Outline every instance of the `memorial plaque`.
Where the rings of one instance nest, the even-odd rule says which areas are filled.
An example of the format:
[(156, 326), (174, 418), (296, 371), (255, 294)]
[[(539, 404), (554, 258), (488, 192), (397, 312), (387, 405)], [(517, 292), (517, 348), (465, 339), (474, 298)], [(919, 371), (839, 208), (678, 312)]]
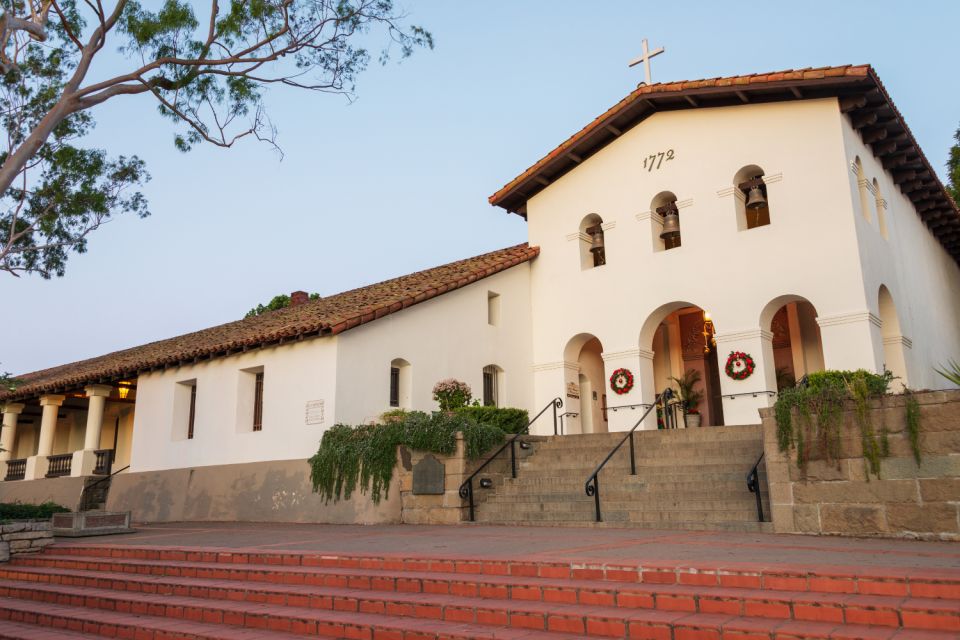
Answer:
[(305, 419), (305, 425), (322, 425), (324, 421), (324, 400), (315, 400), (306, 402)]
[(445, 466), (432, 455), (429, 454), (413, 466), (413, 493), (416, 495), (438, 495), (444, 493), (445, 485)]

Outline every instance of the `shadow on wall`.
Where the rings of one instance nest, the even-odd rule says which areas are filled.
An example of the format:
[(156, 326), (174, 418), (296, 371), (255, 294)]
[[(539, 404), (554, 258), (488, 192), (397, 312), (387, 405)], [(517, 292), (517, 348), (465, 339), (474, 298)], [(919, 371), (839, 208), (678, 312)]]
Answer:
[(217, 521), (287, 522), (349, 524), (400, 523), (400, 491), (396, 481), (391, 486), (389, 496), (376, 505), (366, 496), (357, 491), (350, 500), (327, 503), (311, 489), (307, 460), (290, 460), (124, 474), (115, 476), (106, 507), (110, 510), (131, 510), (136, 522)]

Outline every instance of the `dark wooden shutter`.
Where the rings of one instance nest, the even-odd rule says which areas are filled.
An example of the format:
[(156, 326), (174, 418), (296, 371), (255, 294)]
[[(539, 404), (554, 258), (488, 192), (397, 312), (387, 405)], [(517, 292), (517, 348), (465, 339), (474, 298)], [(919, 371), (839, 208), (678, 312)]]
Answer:
[(255, 387), (254, 400), (253, 423), (252, 427), (253, 431), (262, 431), (263, 405), (263, 394), (264, 372), (255, 373)]
[(390, 398), (389, 403), (391, 407), (399, 407), (400, 403), (400, 369), (397, 367), (391, 367), (390, 372)]
[(188, 422), (188, 427), (187, 438), (191, 440), (194, 436), (195, 414), (197, 389), (196, 384), (192, 384), (190, 391), (190, 400)]

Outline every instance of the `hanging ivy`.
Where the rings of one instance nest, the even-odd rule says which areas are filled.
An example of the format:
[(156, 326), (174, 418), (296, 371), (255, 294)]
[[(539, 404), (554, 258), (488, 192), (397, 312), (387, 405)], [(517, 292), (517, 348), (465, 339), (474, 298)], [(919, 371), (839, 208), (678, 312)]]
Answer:
[(455, 453), (457, 432), (463, 432), (467, 457), (474, 460), (504, 440), (504, 432), (496, 427), (479, 423), (470, 416), (459, 413), (438, 412), (431, 415), (421, 412), (396, 411), (385, 414), (383, 424), (354, 426), (337, 424), (324, 433), (317, 453), (309, 459), (313, 489), (328, 501), (348, 500), (358, 487), (363, 495), (368, 493), (375, 505), (388, 495), (396, 461), (397, 446), (403, 445), (415, 450), (447, 455)]
[[(830, 461), (839, 460), (841, 454), (843, 418), (845, 403), (853, 401), (854, 416), (860, 432), (861, 449), (870, 474), (879, 475), (881, 460), (890, 455), (890, 446), (885, 418), (882, 411), (879, 436), (871, 418), (870, 401), (878, 397), (883, 408), (893, 374), (888, 371), (878, 375), (860, 369), (857, 371), (827, 371), (810, 374), (803, 384), (781, 390), (774, 408), (779, 449), (784, 452), (795, 447), (797, 465), (804, 471), (810, 458), (816, 456)], [(908, 392), (906, 403), (906, 425), (916, 459), (919, 464), (919, 407), (917, 401)]]

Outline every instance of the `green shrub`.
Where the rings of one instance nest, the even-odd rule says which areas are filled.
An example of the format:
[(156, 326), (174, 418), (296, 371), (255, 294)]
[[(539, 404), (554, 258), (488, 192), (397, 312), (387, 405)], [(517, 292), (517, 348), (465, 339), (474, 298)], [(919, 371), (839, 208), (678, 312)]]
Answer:
[(477, 405), (459, 408), (456, 413), (468, 416), (480, 424), (496, 427), (507, 434), (514, 434), (521, 433), (527, 428), (529, 421), (529, 415), (526, 410), (514, 408), (502, 408), (490, 406), (482, 406)]
[[(839, 458), (841, 454), (841, 432), (845, 402), (854, 402), (854, 415), (860, 431), (862, 451), (870, 473), (879, 475), (881, 459), (889, 455), (888, 429), (885, 423), (881, 424), (879, 436), (870, 418), (868, 401), (872, 398), (884, 398), (894, 377), (890, 370), (878, 375), (861, 369), (856, 371), (825, 371), (808, 374), (805, 385), (791, 387), (781, 390), (774, 408), (779, 449), (785, 452), (793, 446), (796, 450), (798, 466), (803, 470), (812, 453), (818, 454), (829, 461)], [(907, 397), (907, 429), (915, 457), (919, 462), (919, 411), (915, 406), (915, 398)]]
[(384, 424), (353, 426), (337, 424), (324, 433), (317, 453), (309, 460), (313, 490), (321, 494), (328, 502), (349, 499), (355, 489), (368, 493), (375, 504), (388, 495), (396, 461), (396, 447), (403, 445), (415, 450), (448, 455), (456, 450), (456, 432), (463, 432), (467, 457), (473, 460), (504, 440), (504, 432), (493, 426), (481, 424), (467, 414), (439, 412), (431, 415), (417, 411), (405, 412), (389, 412), (389, 419)]
[(70, 510), (58, 504), (49, 501), (41, 504), (0, 503), (0, 521), (15, 520), (47, 520), (55, 513), (69, 512)]

